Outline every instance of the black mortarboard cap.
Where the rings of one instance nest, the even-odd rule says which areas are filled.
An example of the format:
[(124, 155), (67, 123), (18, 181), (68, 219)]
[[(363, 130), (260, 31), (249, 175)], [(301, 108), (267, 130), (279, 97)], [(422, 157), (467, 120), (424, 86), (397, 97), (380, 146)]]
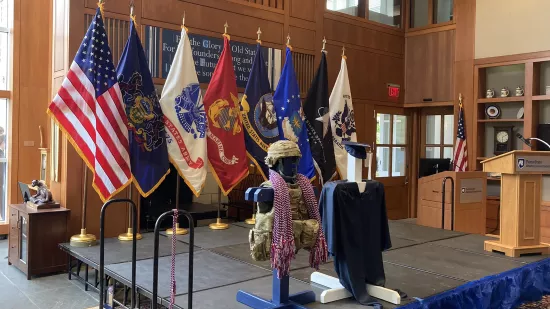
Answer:
[(363, 160), (367, 158), (367, 148), (370, 148), (371, 146), (367, 144), (355, 142), (347, 141), (342, 142), (343, 146), (344, 145), (347, 152), (354, 157), (359, 159), (363, 159)]

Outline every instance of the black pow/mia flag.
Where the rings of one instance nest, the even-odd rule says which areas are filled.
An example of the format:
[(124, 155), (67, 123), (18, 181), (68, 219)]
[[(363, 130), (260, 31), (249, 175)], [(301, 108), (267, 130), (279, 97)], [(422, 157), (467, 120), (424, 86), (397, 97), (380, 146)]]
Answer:
[(336, 166), (333, 142), (332, 139), (332, 131), (330, 127), (328, 81), (328, 75), (326, 55), (323, 50), (320, 64), (308, 93), (304, 106), (304, 110), (309, 141), (315, 167), (321, 179), (321, 183), (328, 182), (336, 173)]

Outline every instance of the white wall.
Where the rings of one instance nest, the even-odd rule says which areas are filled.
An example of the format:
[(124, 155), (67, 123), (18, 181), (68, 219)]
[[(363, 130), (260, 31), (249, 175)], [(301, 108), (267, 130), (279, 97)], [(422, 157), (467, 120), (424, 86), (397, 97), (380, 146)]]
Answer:
[(475, 59), (482, 58), (517, 54), (550, 50), (550, 0), (476, 0), (475, 48)]

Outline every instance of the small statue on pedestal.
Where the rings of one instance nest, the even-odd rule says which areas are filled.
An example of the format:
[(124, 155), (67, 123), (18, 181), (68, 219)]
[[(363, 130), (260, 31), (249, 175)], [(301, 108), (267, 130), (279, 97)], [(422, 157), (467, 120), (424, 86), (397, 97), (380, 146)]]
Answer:
[(46, 184), (44, 180), (32, 180), (31, 186), (38, 192), (34, 195), (29, 198), (28, 206), (39, 209), (52, 208), (58, 208), (59, 204), (54, 202), (51, 193)]
[(319, 264), (327, 261), (327, 245), (321, 224), (317, 201), (310, 180), (305, 176), (297, 172), (301, 153), (297, 144), (287, 140), (281, 140), (270, 145), (266, 159), (266, 163), (269, 167), (269, 181), (262, 183), (262, 187), (272, 187), (274, 191), (274, 198), (272, 202), (262, 202), (258, 203), (255, 228), (250, 231), (249, 239), (251, 248), (251, 255), (254, 260), (261, 261), (271, 259), (272, 267), (278, 270), (278, 277), (288, 275), (290, 263), (299, 249), (306, 249), (310, 251), (310, 267), (318, 268)]

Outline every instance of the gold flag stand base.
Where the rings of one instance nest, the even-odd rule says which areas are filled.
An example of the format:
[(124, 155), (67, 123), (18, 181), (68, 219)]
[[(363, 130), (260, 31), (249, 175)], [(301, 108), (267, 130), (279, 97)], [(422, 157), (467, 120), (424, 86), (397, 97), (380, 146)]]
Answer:
[[(188, 230), (184, 228), (180, 228), (179, 225), (179, 223), (176, 223), (176, 235), (184, 235), (188, 234)], [(173, 234), (173, 230), (172, 228), (168, 228), (166, 231), (167, 236), (168, 235), (172, 235)]]
[(77, 247), (88, 247), (97, 245), (97, 240), (95, 235), (91, 234), (87, 234), (86, 228), (82, 228), (80, 234), (72, 236), (70, 240), (70, 246)]
[(209, 225), (209, 228), (213, 230), (224, 230), (229, 228), (229, 224), (221, 222), (221, 218), (217, 218), (217, 222)]
[[(123, 233), (118, 236), (118, 239), (122, 241), (133, 241), (133, 228), (128, 228), (126, 233)], [(140, 233), (136, 233), (136, 240), (140, 240), (142, 239), (142, 235)]]
[(246, 218), (245, 223), (251, 225), (255, 225), (256, 221), (255, 216), (255, 214), (253, 214), (252, 218), (247, 219)]

